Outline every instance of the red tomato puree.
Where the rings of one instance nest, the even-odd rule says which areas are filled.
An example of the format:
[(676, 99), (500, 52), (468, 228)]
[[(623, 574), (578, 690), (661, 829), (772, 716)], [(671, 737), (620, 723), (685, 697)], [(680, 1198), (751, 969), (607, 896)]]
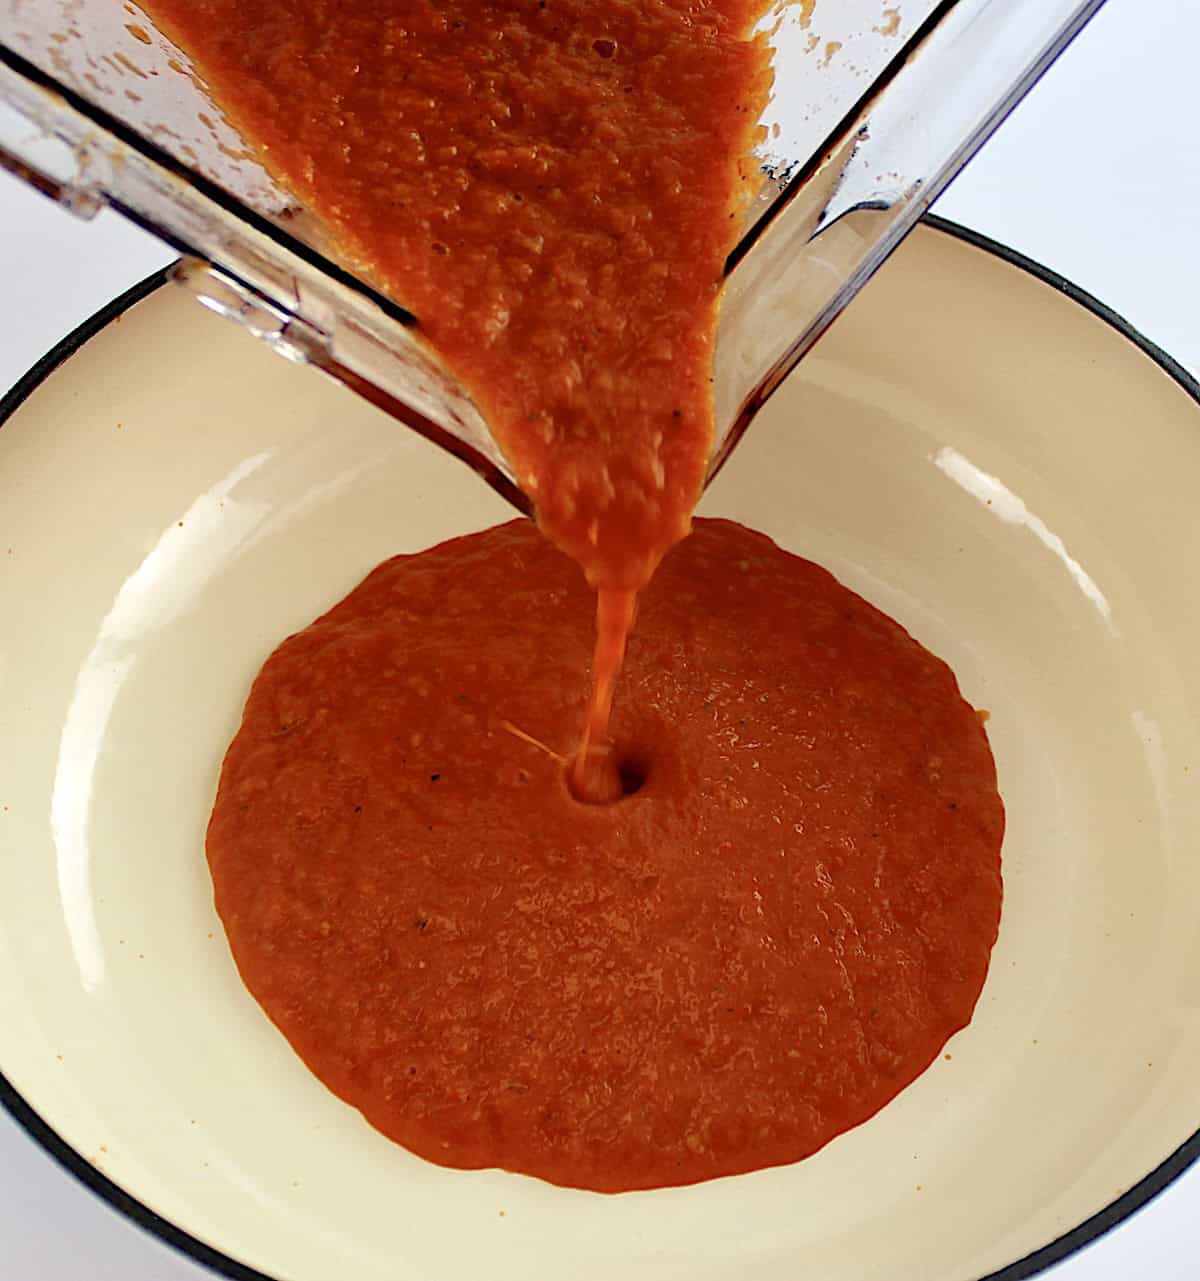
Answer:
[(261, 670), (225, 763), (207, 842), (218, 907), (245, 983), (313, 1071), (385, 1134), (435, 1163), (468, 1168), (494, 1166), (605, 1193), (682, 1184), (800, 1159), (873, 1114), (923, 1070), (972, 1015), (998, 929), (1003, 813), (985, 733), (947, 666), (825, 571), (732, 522), (699, 520), (644, 593), (613, 715), (628, 795), (611, 806), (580, 805), (563, 781), (586, 687), (591, 598), (573, 565), (523, 520), (385, 563), (331, 612), (281, 646)]
[[(870, 1115), (917, 1075), (972, 1014), (998, 927), (1002, 812), (986, 737), (946, 666), (824, 572), (734, 524), (703, 521), (685, 542), (711, 450), (713, 339), (722, 270), (750, 190), (748, 156), (770, 81), (766, 44), (751, 34), (761, 0), (153, 0), (150, 8), (270, 170), (325, 227), (343, 258), (416, 315), (422, 332), (473, 394), (551, 541), (520, 522), (387, 563), (323, 619), (279, 647), (257, 679), (223, 770), (207, 844), (218, 906), (243, 979), (310, 1068), (387, 1136), (446, 1166), (500, 1166), (580, 1188), (617, 1191), (691, 1182), (801, 1158)], [(593, 593), (598, 592), (591, 700), (585, 698)], [(616, 681), (643, 588), (625, 675)]]

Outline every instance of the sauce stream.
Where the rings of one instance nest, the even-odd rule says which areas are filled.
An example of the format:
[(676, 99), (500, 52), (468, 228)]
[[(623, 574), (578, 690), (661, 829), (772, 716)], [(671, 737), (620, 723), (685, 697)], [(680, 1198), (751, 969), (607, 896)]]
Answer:
[(572, 793), (582, 802), (595, 804), (612, 803), (625, 793), (615, 746), (610, 739), (611, 709), (618, 679), (624, 663), (628, 639), (635, 619), (637, 594), (635, 590), (600, 587), (597, 598), (596, 637), (593, 661), (593, 689), (585, 717), (582, 741), (570, 771)]

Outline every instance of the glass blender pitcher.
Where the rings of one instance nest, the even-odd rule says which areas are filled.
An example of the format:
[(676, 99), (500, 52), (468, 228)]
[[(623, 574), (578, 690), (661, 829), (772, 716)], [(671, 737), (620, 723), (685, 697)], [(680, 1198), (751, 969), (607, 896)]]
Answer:
[[(131, 0), (0, 0), (0, 162), (84, 219), (107, 204), (181, 250), (172, 278), (207, 307), (236, 321), (287, 359), (315, 366), (465, 461), (520, 510), (531, 508), (470, 396), (423, 338), (418, 318), (372, 288), (341, 260), (316, 223), (259, 165), (176, 49)], [(773, 50), (774, 86), (757, 158), (766, 179), (726, 265), (714, 380), (716, 432), (708, 479), (717, 473), (760, 407), (950, 181), (1104, 2), (1093, 0), (781, 0), (762, 20)]]

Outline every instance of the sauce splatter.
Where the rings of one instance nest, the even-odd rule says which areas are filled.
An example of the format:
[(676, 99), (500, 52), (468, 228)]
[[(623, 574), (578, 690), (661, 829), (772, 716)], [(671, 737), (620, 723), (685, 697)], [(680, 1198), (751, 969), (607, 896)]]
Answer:
[(884, 8), (881, 23), (873, 29), (879, 34), (890, 37), (898, 33), (902, 16), (898, 7)]

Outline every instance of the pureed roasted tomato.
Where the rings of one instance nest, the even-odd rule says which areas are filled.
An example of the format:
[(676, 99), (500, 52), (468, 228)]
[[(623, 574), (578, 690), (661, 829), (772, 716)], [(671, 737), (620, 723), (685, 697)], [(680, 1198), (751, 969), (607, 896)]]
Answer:
[(736, 525), (703, 521), (645, 590), (627, 673), (616, 683), (638, 594), (690, 526), (712, 439), (711, 371), (720, 277), (750, 185), (744, 163), (770, 82), (765, 43), (750, 34), (761, 0), (152, 0), (152, 16), (179, 42), (264, 164), (324, 225), (346, 259), (407, 308), (475, 398), (536, 507), (540, 529), (581, 566), (600, 603), (588, 703), (591, 598), (573, 565), (520, 522), (383, 565), (326, 617), (280, 646), (259, 675), (224, 767), (207, 843), (218, 907), (245, 983), (316, 1074), (385, 1133), (430, 1160), (461, 1167), (496, 1165), (582, 1188), (617, 1191), (684, 1183), (799, 1159), (870, 1115), (917, 1075), (973, 1013), (1000, 916), (1002, 811), (985, 734), (945, 665), (828, 575)]

